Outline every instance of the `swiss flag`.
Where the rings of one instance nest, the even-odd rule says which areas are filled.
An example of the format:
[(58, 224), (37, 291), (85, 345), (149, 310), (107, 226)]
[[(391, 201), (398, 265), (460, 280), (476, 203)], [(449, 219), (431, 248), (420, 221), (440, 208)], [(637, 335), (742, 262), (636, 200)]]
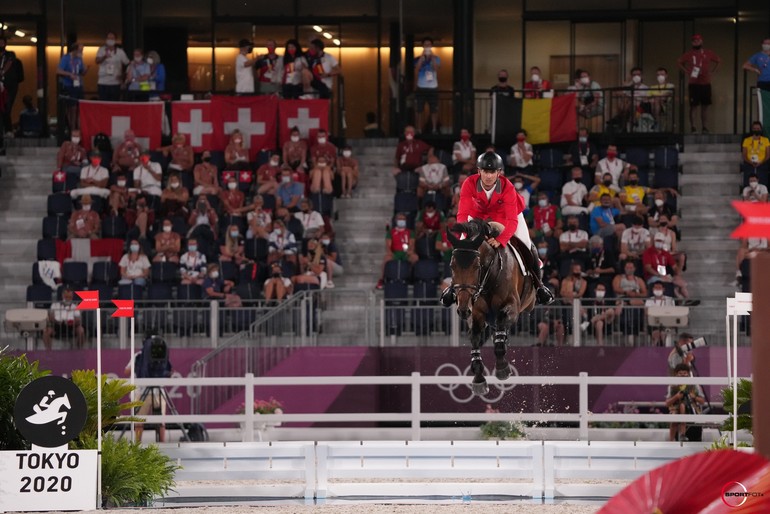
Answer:
[(161, 138), (163, 107), (163, 102), (109, 102), (80, 100), (79, 104), (80, 124), (82, 135), (82, 143), (87, 150), (91, 150), (93, 138), (98, 133), (102, 132), (108, 135), (112, 142), (113, 148), (117, 148), (124, 139), (124, 134), (127, 129), (133, 130), (139, 143), (143, 149), (154, 149), (161, 146)]
[(184, 134), (195, 152), (201, 152), (204, 150), (213, 149), (214, 127), (211, 116), (211, 102), (207, 99), (202, 101), (178, 101), (172, 102), (172, 125), (174, 134), (178, 133)]
[(52, 177), (53, 183), (66, 183), (66, 173), (60, 170), (57, 170), (53, 172), (53, 176)]
[(329, 100), (315, 99), (313, 100), (282, 100), (279, 105), (279, 140), (281, 147), (290, 137), (290, 132), (292, 128), (296, 126), (300, 131), (301, 137), (307, 139), (312, 145), (315, 141), (316, 135), (319, 129), (329, 130)]
[(278, 98), (274, 96), (212, 96), (211, 103), (211, 113), (214, 129), (213, 148), (223, 151), (229, 142), (231, 133), (238, 128), (244, 136), (243, 145), (249, 149), (249, 159), (254, 162), (258, 153), (262, 150), (272, 150), (276, 148), (276, 115), (278, 108)]

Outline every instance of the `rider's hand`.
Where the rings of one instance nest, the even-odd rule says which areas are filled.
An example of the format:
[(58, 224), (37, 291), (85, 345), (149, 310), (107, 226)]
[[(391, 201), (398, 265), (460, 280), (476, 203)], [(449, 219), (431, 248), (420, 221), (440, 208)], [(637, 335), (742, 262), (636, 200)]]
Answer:
[(494, 248), (497, 248), (501, 246), (500, 242), (494, 238), (489, 237), (488, 239), (487, 237), (487, 243)]

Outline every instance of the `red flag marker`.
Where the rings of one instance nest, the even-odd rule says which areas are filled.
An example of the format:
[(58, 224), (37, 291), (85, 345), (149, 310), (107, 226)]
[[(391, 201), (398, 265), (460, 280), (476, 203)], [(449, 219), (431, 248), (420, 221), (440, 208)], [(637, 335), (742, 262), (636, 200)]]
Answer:
[(766, 203), (760, 203), (733, 201), (732, 205), (744, 218), (744, 223), (737, 227), (730, 237), (734, 239), (753, 238), (770, 238), (770, 204)]
[(111, 317), (116, 318), (124, 317), (129, 318), (134, 318), (134, 300), (113, 300), (113, 304), (116, 306), (117, 310), (113, 313)]
[(79, 310), (96, 310), (99, 306), (99, 291), (97, 290), (92, 291), (87, 290), (83, 291), (75, 291), (79, 298), (82, 300), (75, 309)]

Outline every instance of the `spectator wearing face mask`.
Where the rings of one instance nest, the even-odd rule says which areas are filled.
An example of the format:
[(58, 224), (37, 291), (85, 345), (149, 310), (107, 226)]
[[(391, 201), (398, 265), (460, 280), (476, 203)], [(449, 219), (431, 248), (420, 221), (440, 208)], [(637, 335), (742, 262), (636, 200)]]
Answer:
[(652, 244), (652, 239), (649, 231), (643, 225), (643, 218), (639, 216), (634, 216), (631, 227), (624, 230), (621, 237), (620, 250), (620, 261), (629, 261), (639, 262), (645, 252)]
[(195, 284), (202, 285), (206, 272), (206, 256), (198, 251), (198, 241), (194, 238), (189, 238), (187, 244), (187, 251), (181, 257), (179, 261), (180, 265), (181, 280), (181, 284)]
[(584, 215), (588, 213), (587, 207), (585, 206), (588, 195), (588, 191), (583, 181), (583, 173), (581, 167), (573, 167), (571, 172), (572, 176), (572, 180), (565, 183), (562, 188), (561, 197), (561, 210), (564, 215)]
[(560, 251), (564, 258), (574, 260), (583, 260), (588, 245), (589, 237), (588, 233), (579, 228), (579, 222), (577, 216), (572, 215), (568, 217), (567, 225), (567, 229), (560, 235), (559, 240)]
[(579, 117), (588, 119), (601, 116), (604, 112), (604, 99), (600, 84), (592, 80), (589, 72), (581, 69), (576, 69), (574, 77), (574, 84), (567, 89), (577, 92), (578, 107), (577, 112)]
[(69, 175), (76, 175), (80, 176), (81, 172), (83, 166), (87, 165), (89, 161), (87, 152), (81, 143), (81, 133), (79, 129), (71, 130), (71, 136), (69, 141), (63, 142), (57, 154), (57, 167)]
[(665, 250), (665, 242), (661, 236), (656, 234), (653, 240), (653, 245), (643, 253), (642, 258), (645, 276), (648, 286), (660, 282), (667, 284), (673, 284), (675, 295), (680, 298), (688, 298), (687, 284), (681, 276), (676, 262), (671, 254)]
[(313, 193), (333, 194), (333, 172), (332, 165), (325, 155), (321, 154), (315, 161), (311, 170), (309, 178), (310, 182), (310, 192)]
[(628, 304), (636, 306), (644, 305), (643, 299), (647, 297), (648, 293), (647, 287), (643, 279), (636, 275), (637, 267), (633, 261), (626, 261), (623, 266), (623, 273), (616, 275), (613, 279), (612, 288), (616, 296), (628, 299)]
[(97, 239), (100, 237), (101, 225), (100, 215), (92, 209), (92, 200), (90, 195), (86, 194), (80, 198), (81, 208), (71, 213), (68, 225), (68, 234), (70, 238), (84, 238)]
[(269, 234), (268, 241), (269, 248), (268, 259), (268, 263), (278, 262), (284, 260), (295, 265), (297, 264), (297, 243), (294, 234), (287, 229), (282, 220), (275, 220), (273, 224), (273, 231)]
[(471, 135), (469, 131), (463, 128), (460, 133), (460, 140), (455, 142), (453, 146), (452, 155), (453, 168), (452, 171), (456, 178), (460, 173), (471, 174), (475, 171), (477, 154), (477, 151), (471, 140)]
[[(212, 243), (217, 239), (214, 230), (218, 223), (218, 217), (216, 211), (209, 205), (208, 198), (204, 195), (200, 195), (197, 200), (195, 209), (191, 211), (187, 224), (191, 227), (187, 234), (187, 238), (195, 237), (198, 239), (204, 239), (208, 243)], [(206, 246), (211, 249), (211, 244)]]
[(524, 173), (531, 174), (533, 170), (533, 157), (534, 155), (532, 145), (526, 141), (527, 135), (526, 131), (522, 129), (516, 134), (516, 143), (511, 147), (508, 160), (508, 164), (512, 169), (512, 173)]
[(307, 70), (308, 71), (309, 87), (322, 99), (328, 99), (332, 97), (333, 77), (341, 73), (340, 67), (338, 61), (331, 55), (324, 51), (325, 46), (322, 40), (316, 38), (311, 41), (305, 57), (308, 65)]
[(768, 188), (764, 184), (760, 184), (757, 174), (750, 174), (748, 181), (748, 186), (744, 187), (742, 194), (742, 198), (746, 201), (750, 201), (752, 196), (754, 198), (759, 202), (768, 202)]
[(606, 194), (600, 198), (600, 206), (595, 208), (591, 211), (590, 222), (591, 235), (597, 235), (603, 238), (616, 235), (619, 239), (626, 227), (619, 221), (620, 211), (612, 205), (610, 195)]
[(131, 229), (129, 233), (135, 233), (139, 239), (143, 240), (147, 238), (148, 228), (153, 226), (155, 219), (155, 211), (148, 205), (146, 197), (137, 197), (135, 207), (125, 209), (123, 215), (127, 225)]
[(604, 284), (598, 283), (593, 292), (593, 300), (588, 308), (581, 309), (581, 316), (584, 321), (581, 324), (581, 330), (586, 331), (590, 326), (598, 346), (603, 347), (605, 343), (605, 336), (612, 333), (612, 326), (614, 322), (620, 314), (622, 309), (622, 304), (615, 300), (611, 300), (607, 298), (607, 289)]
[(187, 142), (186, 138), (184, 134), (177, 133), (173, 136), (171, 145), (159, 149), (165, 157), (171, 156), (171, 161), (168, 167), (170, 170), (174, 170), (188, 172), (193, 169), (194, 159), (194, 152), (191, 146)]
[(712, 74), (718, 70), (721, 60), (716, 53), (703, 47), (703, 37), (699, 34), (694, 34), (691, 39), (692, 49), (681, 55), (676, 63), (688, 78), (688, 92), (690, 107), (690, 121), (692, 133), (697, 133), (696, 124), (696, 109), (700, 108), (701, 125), (703, 134), (708, 134), (708, 109), (712, 102), (712, 89), (711, 82)]
[(531, 209), (527, 219), (527, 223), (530, 228), (530, 235), (533, 240), (540, 237), (554, 237), (558, 238), (561, 236), (563, 223), (560, 209), (551, 203), (547, 193), (543, 192), (539, 192), (537, 196), (537, 205)]
[[(166, 71), (165, 66), (162, 62), (158, 52), (152, 50), (147, 53), (146, 62), (150, 68), (149, 85), (151, 91), (160, 93), (165, 91), (166, 79)], [(153, 95), (157, 98), (159, 96)]]
[(231, 261), (240, 266), (243, 262), (245, 258), (245, 253), (242, 235), (237, 225), (229, 225), (226, 230), (224, 244), (220, 246), (220, 260), (225, 261)]
[(314, 238), (319, 237), (324, 227), (324, 221), (320, 212), (313, 210), (313, 203), (308, 199), (303, 199), (300, 203), (300, 212), (294, 213), (294, 218), (298, 219), (301, 223), (303, 228), (303, 238), (305, 239)]
[(526, 207), (524, 211), (525, 216), (527, 216), (529, 212), (529, 207), (532, 194), (536, 192), (541, 180), (539, 177), (522, 173), (518, 173), (512, 177), (512, 182), (516, 190), (524, 199)]
[(99, 196), (103, 198), (108, 198), (110, 192), (107, 186), (109, 179), (109, 173), (107, 169), (101, 166), (101, 154), (97, 151), (93, 151), (89, 157), (89, 165), (85, 166), (81, 169), (80, 176), (79, 187), (70, 192), (71, 197), (74, 199), (86, 194), (93, 196)]
[(127, 129), (124, 133), (124, 140), (113, 153), (112, 168), (112, 172), (122, 171), (126, 173), (132, 170), (139, 165), (139, 159), (142, 152), (142, 148), (136, 140), (135, 134), (132, 129)]
[(310, 147), (310, 164), (314, 166), (320, 157), (325, 157), (328, 165), (332, 168), (336, 168), (336, 158), (338, 153), (338, 149), (334, 144), (330, 142), (326, 130), (320, 129), (316, 135), (316, 143)]
[(612, 176), (612, 183), (616, 186), (620, 186), (621, 178), (624, 183), (630, 170), (638, 171), (637, 167), (624, 161), (618, 157), (617, 145), (608, 145), (606, 155), (606, 157), (598, 161), (595, 172), (595, 183), (600, 183), (603, 176), (608, 173)]
[(186, 188), (182, 185), (178, 171), (170, 174), (166, 189), (163, 190), (161, 197), (161, 214), (168, 217), (180, 216), (186, 218), (188, 214), (187, 204), (189, 200), (189, 193)]
[(62, 300), (52, 303), (48, 315), (48, 324), (43, 332), (43, 341), (46, 350), (50, 351), (52, 348), (52, 338), (74, 340), (78, 349), (83, 347), (85, 340), (85, 332), (81, 322), (81, 313), (77, 309), (77, 305), (73, 301), (74, 292), (70, 286), (65, 286), (62, 293)]
[(655, 83), (649, 86), (648, 93), (651, 103), (653, 114), (658, 126), (658, 131), (667, 132), (671, 130), (673, 126), (673, 107), (672, 103), (674, 97), (675, 85), (669, 82), (668, 73), (666, 67), (658, 67), (656, 71), (656, 79)]
[(193, 171), (194, 177), (194, 184), (193, 195), (219, 195), (220, 191), (217, 175), (218, 170), (215, 165), (211, 163), (211, 152), (207, 150), (202, 153), (201, 163), (196, 165)]
[(145, 61), (143, 49), (138, 48), (133, 51), (133, 59), (128, 65), (126, 69), (126, 75), (125, 84), (127, 89), (130, 94), (129, 98), (138, 101), (147, 101), (150, 88), (150, 78), (151, 72), (150, 65)]
[(145, 286), (149, 276), (151, 265), (149, 260), (142, 249), (137, 239), (131, 239), (127, 253), (123, 255), (119, 263), (120, 275), (119, 285), (133, 284), (141, 286)]
[(573, 300), (582, 298), (585, 296), (587, 289), (587, 282), (583, 276), (583, 272), (582, 265), (578, 262), (572, 261), (570, 268), (570, 272), (561, 282), (560, 296), (565, 303), (572, 304)]
[(249, 170), (249, 161), (248, 150), (242, 134), (237, 128), (231, 134), (229, 142), (225, 149), (225, 170)]
[(179, 253), (181, 249), (181, 236), (177, 233), (173, 231), (172, 223), (170, 219), (164, 219), (161, 231), (155, 235), (155, 255), (152, 262), (168, 262), (179, 263)]
[(62, 56), (56, 71), (56, 74), (59, 78), (62, 94), (66, 99), (67, 110), (66, 112), (69, 127), (71, 131), (79, 126), (78, 117), (78, 100), (83, 99), (83, 78), (89, 68), (83, 63), (82, 46), (76, 42), (70, 44), (68, 48), (68, 53)]
[(261, 238), (267, 239), (272, 222), (272, 218), (271, 213), (263, 209), (264, 205), (264, 200), (262, 195), (257, 194), (253, 199), (253, 203), (249, 206), (243, 207), (242, 212), (247, 212), (247, 219), (248, 229), (246, 235), (246, 239)]
[(744, 178), (744, 186), (748, 185), (748, 177), (753, 174), (758, 176), (759, 182), (768, 186), (768, 174), (770, 159), (770, 140), (763, 135), (763, 126), (759, 121), (753, 121), (751, 127), (751, 134), (742, 142), (742, 151), (743, 161), (741, 168)]
[(288, 166), (294, 171), (307, 170), (307, 161), (308, 145), (306, 140), (301, 138), (300, 132), (297, 127), (293, 127), (290, 132), (290, 139), (284, 143), (282, 150), (282, 155), (283, 163)]
[(419, 139), (415, 139), (415, 128), (412, 126), (406, 126), (404, 130), (404, 139), (398, 143), (395, 155), (395, 167), (393, 173), (395, 176), (404, 171), (411, 172), (423, 164), (424, 154), (433, 155), (433, 147)]
[(609, 173), (604, 173), (601, 183), (596, 184), (590, 189), (588, 198), (590, 211), (602, 204), (600, 200), (602, 196), (607, 195), (610, 197), (612, 206), (620, 210), (622, 206), (621, 205), (619, 196), (622, 190), (617, 186), (613, 184), (612, 177)]
[(386, 263), (392, 260), (407, 261), (414, 264), (419, 258), (415, 250), (415, 233), (407, 227), (407, 221), (405, 213), (398, 213), (395, 217), (395, 225), (387, 232), (385, 254), (383, 261), (381, 273), (381, 277), (377, 283), (376, 288), (381, 290), (384, 286), (384, 272)]
[(612, 251), (607, 251), (603, 239), (599, 236), (592, 236), (589, 240), (589, 253), (586, 265), (586, 276), (589, 282), (589, 287), (593, 288), (598, 284), (602, 284), (607, 287), (609, 287), (615, 274), (617, 265), (616, 258), (616, 252)]
[(120, 101), (120, 89), (122, 81), (123, 69), (129, 62), (127, 55), (117, 43), (115, 32), (107, 32), (105, 43), (97, 50), (96, 59), (96, 63), (99, 67), (97, 87), (99, 100), (106, 101)]
[(156, 162), (152, 162), (149, 151), (145, 151), (140, 154), (139, 164), (133, 171), (134, 188), (138, 190), (143, 194), (158, 197), (162, 195), (161, 185), (162, 175), (162, 169), (160, 164)]
[(540, 68), (534, 65), (530, 70), (530, 80), (524, 83), (524, 98), (543, 98), (544, 93), (551, 90), (551, 85), (549, 81), (543, 78)]
[(281, 173), (280, 162), (280, 155), (276, 154), (271, 154), (269, 161), (261, 165), (257, 170), (256, 175), (257, 193), (260, 195), (275, 195), (279, 184), (277, 180)]
[(736, 277), (735, 286), (745, 292), (749, 291), (750, 268), (749, 267), (750, 261), (760, 253), (765, 253), (769, 251), (770, 246), (767, 238), (748, 238), (742, 240), (736, 256)]
[(346, 145), (342, 151), (342, 155), (337, 159), (338, 170), (341, 180), (341, 198), (351, 198), (353, 189), (357, 186), (360, 172), (358, 160), (353, 157), (352, 146)]
[(444, 217), (442, 213), (437, 210), (435, 201), (426, 201), (423, 209), (419, 211), (416, 216), (416, 238), (418, 239), (424, 235), (428, 235), (430, 238), (435, 233), (440, 231), (443, 225)]
[[(675, 303), (673, 298), (665, 294), (665, 288), (663, 282), (656, 282), (650, 289), (651, 296), (645, 300), (644, 305), (646, 307), (656, 307), (673, 306)], [(650, 326), (649, 329), (651, 337), (651, 346), (664, 346), (663, 336), (665, 334), (657, 327)]]
[(270, 275), (265, 281), (263, 290), (265, 299), (269, 301), (281, 301), (290, 296), (293, 290), (293, 285), (290, 279), (283, 276), (282, 268), (279, 263), (272, 263), (270, 271)]
[(239, 190), (236, 176), (230, 176), (226, 183), (226, 189), (222, 190), (219, 196), (220, 200), (220, 208), (222, 212), (230, 216), (241, 216), (244, 205), (245, 197), (244, 193)]
[(581, 127), (578, 132), (578, 140), (570, 144), (569, 153), (565, 155), (565, 160), (567, 165), (580, 166), (586, 176), (594, 176), (599, 158), (598, 150), (596, 146), (590, 141), (588, 128)]
[(654, 193), (654, 201), (647, 214), (648, 226), (652, 228), (657, 226), (660, 216), (666, 215), (669, 221), (669, 228), (678, 232), (677, 223), (678, 225), (678, 217), (675, 212), (666, 201), (666, 195), (664, 191), (659, 190)]
[[(286, 99), (298, 99), (303, 93), (302, 76), (304, 71), (307, 67), (307, 62), (301, 49), (299, 42), (295, 39), (290, 39), (286, 41), (284, 53), (281, 59), (281, 72), (282, 96)], [(284, 162), (291, 162), (286, 159), (284, 155)]]
[(423, 46), (423, 53), (416, 59), (415, 64), (417, 79), (417, 86), (415, 92), (415, 118), (417, 127), (421, 129), (424, 125), (422, 116), (426, 103), (429, 109), (432, 128), (432, 133), (438, 134), (438, 74), (441, 64), (441, 60), (433, 51), (433, 40), (430, 38), (424, 38), (422, 42)]
[(490, 88), (490, 96), (495, 95), (499, 95), (507, 97), (513, 97), (515, 93), (514, 89), (508, 82), (509, 78), (509, 74), (506, 69), (502, 69), (498, 71), (498, 83), (494, 85)]
[(235, 77), (236, 81), (235, 92), (238, 94), (252, 94), (255, 92), (254, 69), (255, 59), (251, 57), (253, 50), (253, 46), (252, 42), (246, 39), (239, 40), (239, 52), (235, 60)]
[(663, 249), (671, 253), (677, 263), (679, 270), (684, 270), (686, 265), (686, 253), (678, 250), (677, 239), (676, 232), (669, 227), (669, 221), (667, 215), (661, 215), (657, 227), (651, 228), (650, 232), (653, 240), (658, 240), (663, 242)]
[(229, 280), (225, 280), (221, 277), (219, 265), (215, 263), (208, 264), (207, 273), (202, 285), (203, 295), (203, 299), (207, 299), (224, 300), (226, 306), (230, 307), (241, 306), (240, 298), (235, 294), (231, 292), (234, 287), (234, 283)]
[(758, 74), (757, 87), (762, 90), (770, 91), (770, 38), (763, 38), (761, 45), (761, 51), (754, 54), (743, 64), (743, 69)]
[(114, 184), (110, 186), (109, 202), (110, 212), (111, 215), (116, 216), (123, 214), (129, 205), (130, 195), (126, 177), (121, 171), (116, 175), (116, 179)]
[(333, 276), (339, 276), (343, 274), (344, 270), (337, 246), (331, 233), (323, 233), (318, 241), (324, 246), (325, 254), (332, 270)]
[(428, 162), (416, 170), (419, 175), (417, 190), (417, 196), (422, 199), (427, 193), (432, 192), (441, 193), (445, 199), (450, 196), (450, 180), (447, 168), (438, 158), (435, 154), (428, 155)]
[(255, 67), (258, 78), (258, 93), (265, 95), (278, 93), (280, 89), (280, 80), (281, 76), (280, 67), (280, 56), (275, 52), (277, 45), (276, 41), (272, 39), (268, 39), (266, 43), (266, 53), (258, 57), (255, 63)]
[(276, 192), (276, 203), (277, 207), (284, 207), (290, 211), (294, 211), (298, 210), (300, 201), (304, 195), (304, 186), (300, 183), (294, 180), (292, 174), (292, 170), (284, 165), (281, 171), (281, 182)]

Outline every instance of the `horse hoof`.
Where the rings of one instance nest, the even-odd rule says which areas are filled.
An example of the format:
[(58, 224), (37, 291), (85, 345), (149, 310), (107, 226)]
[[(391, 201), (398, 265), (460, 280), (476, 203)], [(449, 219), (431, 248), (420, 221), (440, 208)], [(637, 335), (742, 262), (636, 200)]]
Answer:
[(472, 390), (473, 394), (477, 396), (481, 396), (485, 395), (489, 392), (489, 388), (485, 380), (484, 382), (472, 382)]
[(501, 369), (495, 369), (495, 374), (496, 378), (500, 380), (504, 380), (508, 379), (511, 375), (511, 369), (509, 365), (508, 364), (505, 368)]

